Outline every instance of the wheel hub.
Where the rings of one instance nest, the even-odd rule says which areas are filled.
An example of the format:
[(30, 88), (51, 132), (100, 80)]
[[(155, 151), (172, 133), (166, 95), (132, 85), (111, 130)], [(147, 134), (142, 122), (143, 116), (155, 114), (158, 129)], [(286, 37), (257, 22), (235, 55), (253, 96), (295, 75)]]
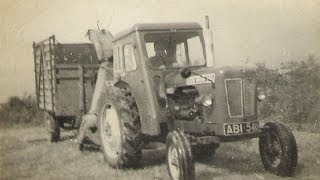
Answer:
[(269, 159), (273, 167), (277, 167), (280, 164), (281, 160), (282, 151), (280, 143), (278, 137), (273, 133), (272, 132), (269, 136), (270, 145), (269, 146), (267, 150)]
[(104, 108), (102, 118), (104, 118), (102, 128), (103, 126), (104, 137), (103, 135), (102, 141), (103, 145), (104, 145), (107, 152), (111, 157), (116, 157), (121, 151), (121, 131), (119, 122), (119, 118), (118, 114), (116, 110), (113, 106), (108, 106)]
[(169, 169), (173, 179), (176, 180), (178, 180), (180, 175), (180, 168), (179, 164), (178, 153), (176, 147), (172, 144), (169, 148), (168, 155), (168, 159)]
[(106, 122), (106, 124), (104, 128), (105, 128), (105, 132), (104, 130), (105, 134), (105, 136), (109, 137), (109, 139), (112, 135), (111, 132), (111, 128), (109, 124)]

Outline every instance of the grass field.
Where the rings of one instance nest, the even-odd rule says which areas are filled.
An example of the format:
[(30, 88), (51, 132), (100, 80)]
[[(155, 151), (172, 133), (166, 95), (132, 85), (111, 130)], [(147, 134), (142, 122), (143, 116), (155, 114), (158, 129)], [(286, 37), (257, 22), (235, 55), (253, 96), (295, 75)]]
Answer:
[[(104, 160), (102, 154), (98, 151), (91, 151), (79, 152), (72, 133), (64, 132), (62, 141), (53, 144), (46, 141), (43, 128), (39, 127), (30, 127), (28, 128), (22, 128), (0, 129), (0, 179), (125, 179), (169, 179), (166, 168), (164, 146), (159, 146), (154, 150), (148, 150), (144, 151), (144, 157), (142, 167), (135, 169), (119, 170), (110, 168)], [(197, 179), (278, 179), (281, 178), (265, 171), (262, 165), (258, 151), (257, 139), (233, 143), (222, 144), (215, 155), (195, 164)], [(293, 179), (320, 179), (320, 134), (293, 131), (298, 144), (299, 154), (299, 158), (297, 171)]]

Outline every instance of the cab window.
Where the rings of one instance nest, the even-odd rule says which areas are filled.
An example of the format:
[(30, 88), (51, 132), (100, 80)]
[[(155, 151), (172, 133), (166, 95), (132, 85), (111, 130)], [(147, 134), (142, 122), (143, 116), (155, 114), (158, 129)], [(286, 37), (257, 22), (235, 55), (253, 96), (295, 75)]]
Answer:
[(120, 46), (116, 46), (115, 48), (114, 59), (114, 72), (117, 73), (122, 73), (124, 71), (124, 67), (123, 58), (122, 51)]
[(132, 71), (136, 70), (137, 67), (136, 62), (134, 51), (133, 43), (132, 45), (131, 43), (129, 44), (124, 45), (123, 52), (124, 61), (125, 67), (125, 69), (128, 73), (128, 71)]

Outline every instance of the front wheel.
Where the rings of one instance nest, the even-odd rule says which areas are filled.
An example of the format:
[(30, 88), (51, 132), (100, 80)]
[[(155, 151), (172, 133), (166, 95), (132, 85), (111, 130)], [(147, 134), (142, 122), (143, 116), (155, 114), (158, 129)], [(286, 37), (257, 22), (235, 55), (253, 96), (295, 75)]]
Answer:
[(167, 167), (169, 174), (170, 178), (174, 180), (194, 180), (195, 178), (195, 170), (194, 163), (191, 150), (191, 146), (184, 133), (180, 131), (174, 131), (169, 133), (166, 140), (167, 158)]
[(291, 176), (294, 172), (297, 165), (298, 154), (297, 145), (294, 137), (290, 129), (283, 124), (277, 123), (267, 123), (268, 128), (267, 132), (260, 137), (259, 142), (259, 147), (261, 159), (264, 166), (266, 170), (271, 172), (277, 175), (284, 176)]

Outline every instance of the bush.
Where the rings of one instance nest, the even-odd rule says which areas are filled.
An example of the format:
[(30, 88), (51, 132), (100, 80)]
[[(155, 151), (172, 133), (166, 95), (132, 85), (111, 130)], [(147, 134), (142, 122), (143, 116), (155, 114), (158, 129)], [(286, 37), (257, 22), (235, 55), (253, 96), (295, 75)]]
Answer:
[(257, 64), (257, 75), (258, 79), (257, 82), (258, 86), (266, 92), (267, 98), (259, 105), (258, 110), (259, 114), (264, 118), (271, 116), (276, 116), (289, 122), (302, 123), (317, 123), (320, 118), (320, 63), (311, 55), (306, 61), (290, 62), (283, 64), (280, 69), (272, 69), (268, 68), (263, 64)]
[(10, 97), (8, 101), (0, 106), (0, 127), (7, 127), (20, 126), (35, 125), (39, 125), (44, 122), (43, 121), (44, 113), (38, 110), (37, 105), (35, 98), (29, 95), (27, 96), (23, 96), (22, 98), (18, 97)]

